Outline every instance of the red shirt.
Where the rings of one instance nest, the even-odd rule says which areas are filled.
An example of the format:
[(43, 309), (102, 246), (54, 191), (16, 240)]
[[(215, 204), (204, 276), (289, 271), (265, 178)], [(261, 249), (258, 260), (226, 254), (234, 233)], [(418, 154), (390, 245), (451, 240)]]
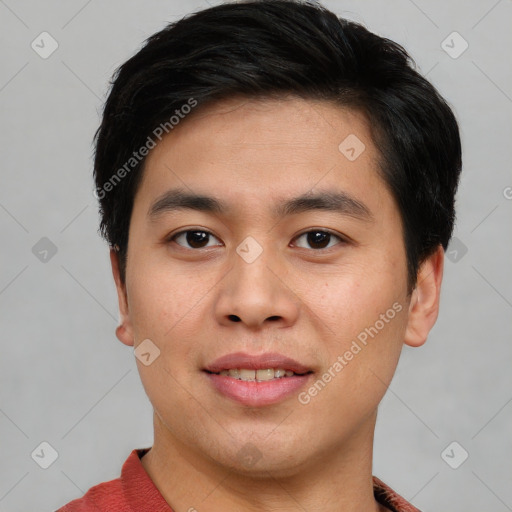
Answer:
[[(83, 497), (75, 500), (60, 508), (57, 512), (173, 512), (146, 472), (140, 460), (149, 448), (133, 450), (123, 465), (120, 478), (99, 484), (89, 489)], [(407, 502), (374, 476), (374, 493), (376, 500), (394, 512), (421, 512)]]

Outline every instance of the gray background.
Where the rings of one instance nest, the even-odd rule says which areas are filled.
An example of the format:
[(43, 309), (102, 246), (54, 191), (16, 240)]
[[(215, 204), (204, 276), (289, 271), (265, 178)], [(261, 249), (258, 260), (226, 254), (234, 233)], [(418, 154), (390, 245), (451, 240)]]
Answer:
[[(107, 246), (97, 234), (98, 217), (91, 174), (92, 139), (110, 78), (115, 68), (139, 48), (144, 39), (178, 17), (208, 5), (209, 0), (177, 1), (54, 1), (0, 0), (1, 64), (0, 68), (1, 152), (0, 223), (2, 246), (0, 253), (0, 313), (2, 332), (0, 367), (0, 512), (33, 510), (50, 511), (79, 496), (92, 485), (118, 476), (122, 463), (133, 448), (152, 445), (152, 410), (139, 381), (132, 350), (114, 338), (118, 317), (116, 295), (109, 264)], [(376, 433), (375, 473), (424, 511), (512, 511), (512, 342), (512, 246), (510, 224), (512, 206), (511, 143), (512, 84), (511, 51), (512, 2), (508, 0), (456, 1), (398, 0), (346, 1), (332, 0), (324, 4), (341, 15), (364, 23), (367, 27), (406, 46), (420, 68), (451, 103), (460, 122), (464, 149), (464, 170), (459, 192), (456, 237), (447, 261), (440, 318), (424, 348), (405, 349), (395, 378), (381, 406)], [(60, 46), (45, 60), (30, 47), (43, 30), (49, 32)], [(30, 456), (46, 440), (58, 453), (58, 459), (44, 470)], [(459, 53), (465, 43), (457, 36), (446, 37), (456, 30), (470, 46), (457, 59), (445, 52)], [(40, 252), (46, 236), (57, 248), (56, 254)], [(455, 470), (444, 461), (459, 465), (466, 450), (470, 457)], [(454, 440), (460, 444), (444, 451)]]

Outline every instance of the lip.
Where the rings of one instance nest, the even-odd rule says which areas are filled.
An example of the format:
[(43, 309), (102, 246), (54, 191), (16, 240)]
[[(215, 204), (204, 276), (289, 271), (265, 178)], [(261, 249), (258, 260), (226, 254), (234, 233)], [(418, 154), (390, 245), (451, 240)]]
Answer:
[[(290, 358), (277, 353), (269, 353), (254, 355), (239, 352), (222, 356), (203, 369), (204, 373), (214, 388), (222, 395), (243, 405), (253, 407), (260, 407), (279, 403), (295, 393), (309, 381), (313, 374), (312, 369)], [(229, 376), (219, 375), (221, 371), (235, 368), (255, 369), (278, 368), (293, 371), (296, 375), (274, 379), (269, 381), (243, 381)]]
[(256, 355), (252, 355), (241, 352), (237, 352), (222, 356), (214, 361), (203, 369), (214, 374), (224, 370), (240, 368), (259, 370), (257, 369), (278, 368), (286, 370), (290, 370), (298, 374), (305, 374), (313, 370), (293, 359), (277, 353), (267, 353)]
[(223, 376), (211, 373), (205, 373), (210, 382), (216, 390), (226, 397), (243, 405), (251, 407), (260, 407), (275, 404), (281, 402), (296, 392), (308, 382), (312, 374), (298, 375), (287, 377), (279, 378), (269, 381), (242, 381), (229, 376)]

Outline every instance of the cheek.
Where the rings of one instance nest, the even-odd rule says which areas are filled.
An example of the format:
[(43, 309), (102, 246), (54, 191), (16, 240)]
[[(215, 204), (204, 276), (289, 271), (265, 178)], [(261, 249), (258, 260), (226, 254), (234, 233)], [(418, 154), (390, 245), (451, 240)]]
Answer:
[(153, 262), (148, 258), (133, 258), (133, 268), (137, 268), (137, 272), (131, 272), (128, 284), (128, 301), (131, 320), (137, 341), (147, 338), (154, 340), (160, 347), (170, 349), (172, 344), (186, 338), (193, 333), (193, 326), (201, 321), (201, 300), (206, 298), (209, 289), (213, 288), (214, 280), (203, 273), (183, 273), (176, 269), (157, 262)]
[(353, 266), (342, 273), (325, 280), (325, 277), (317, 287), (304, 287), (308, 306), (319, 320), (321, 328), (322, 347), (326, 354), (327, 369), (337, 377), (333, 378), (332, 393), (324, 395), (327, 401), (334, 403), (343, 402), (349, 392), (351, 407), (356, 403), (370, 405), (378, 403), (391, 379), (397, 364), (403, 342), (407, 319), (407, 307), (405, 291), (405, 271), (403, 278), (393, 270), (395, 268), (392, 260), (377, 259)]
[[(324, 341), (324, 346), (329, 354), (323, 372), (301, 398), (301, 404), (308, 403), (306, 413), (315, 418), (323, 415), (325, 419), (321, 427), (326, 435), (331, 435), (332, 431), (339, 431), (341, 425), (351, 425), (354, 429), (374, 412), (389, 386), (399, 359), (406, 322), (406, 309), (398, 301), (381, 310), (375, 309), (378, 314), (371, 316), (362, 315), (360, 311), (355, 311), (351, 318), (348, 314), (333, 330), (337, 334)], [(324, 411), (329, 411), (327, 417)]]
[(397, 278), (397, 274), (374, 263), (362, 263), (344, 269), (342, 273), (337, 273), (327, 277), (310, 278), (307, 282), (301, 282), (301, 296), (307, 305), (324, 323), (325, 327), (338, 334), (355, 335), (361, 330), (374, 324), (394, 303), (403, 301), (405, 286), (405, 280)]
[(148, 367), (137, 359), (137, 364), (143, 386), (154, 408), (158, 411), (181, 409), (188, 396), (186, 390), (192, 388), (189, 378), (190, 370), (195, 364), (195, 352), (198, 346), (193, 342), (198, 333), (198, 326), (204, 319), (204, 314), (201, 310), (199, 298), (205, 295), (208, 283), (198, 278), (192, 278), (154, 264), (148, 259), (138, 267), (138, 271), (131, 274), (128, 290), (128, 295), (131, 323), (133, 327), (136, 345), (148, 338), (158, 347), (159, 355)]

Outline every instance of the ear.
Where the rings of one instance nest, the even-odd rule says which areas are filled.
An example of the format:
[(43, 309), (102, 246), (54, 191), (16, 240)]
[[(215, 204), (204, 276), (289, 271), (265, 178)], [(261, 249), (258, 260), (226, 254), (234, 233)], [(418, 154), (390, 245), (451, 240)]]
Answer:
[(418, 272), (417, 283), (412, 293), (409, 308), (409, 313), (404, 342), (410, 346), (417, 347), (424, 344), (430, 331), (438, 318), (440, 294), (444, 263), (444, 251), (441, 244), (437, 250), (422, 263)]
[(110, 257), (113, 275), (117, 291), (120, 315), (120, 324), (116, 329), (116, 336), (121, 342), (129, 346), (134, 346), (134, 340), (133, 331), (129, 314), (128, 302), (127, 300), (126, 285), (121, 280), (119, 265), (118, 253), (114, 249), (110, 249)]

